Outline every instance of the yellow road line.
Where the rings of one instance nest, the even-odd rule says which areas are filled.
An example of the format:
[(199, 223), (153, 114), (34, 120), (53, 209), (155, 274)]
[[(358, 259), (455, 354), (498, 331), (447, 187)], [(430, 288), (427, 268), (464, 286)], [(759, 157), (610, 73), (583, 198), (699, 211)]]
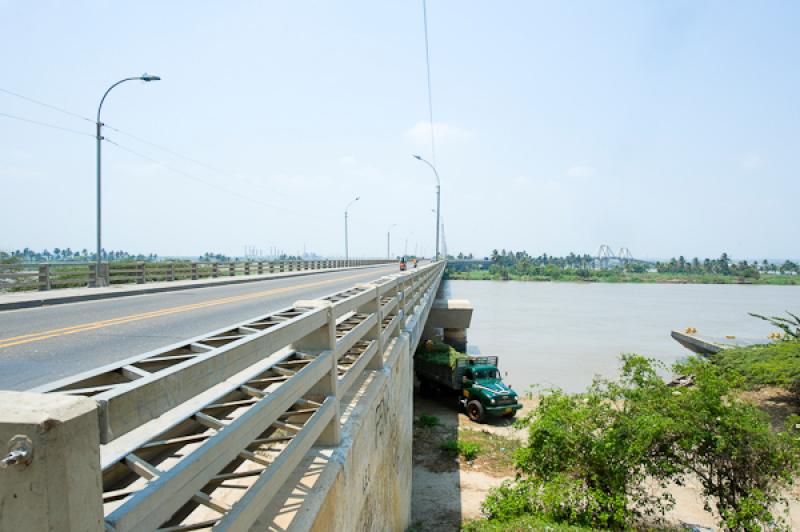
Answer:
[(216, 299), (203, 302), (185, 305), (103, 320), (66, 327), (0, 339), (0, 349), (36, 342), (55, 337), (64, 336), (117, 325), (201, 309), (244, 301), (257, 298), (327, 285), (353, 279), (374, 276), (375, 272), (361, 274), (323, 281), (267, 290), (253, 293)]

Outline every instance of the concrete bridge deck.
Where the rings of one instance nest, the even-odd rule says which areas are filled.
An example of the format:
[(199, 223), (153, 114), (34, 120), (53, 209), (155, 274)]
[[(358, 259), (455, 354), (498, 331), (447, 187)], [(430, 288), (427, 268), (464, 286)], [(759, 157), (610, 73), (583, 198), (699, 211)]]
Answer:
[(379, 267), (227, 285), (27, 309), (0, 312), (0, 390), (22, 390), (116, 361), (135, 353), (144, 352), (215, 329), (221, 324), (232, 323), (288, 306), (298, 299), (314, 299), (359, 283), (364, 283), (397, 271), (397, 265)]

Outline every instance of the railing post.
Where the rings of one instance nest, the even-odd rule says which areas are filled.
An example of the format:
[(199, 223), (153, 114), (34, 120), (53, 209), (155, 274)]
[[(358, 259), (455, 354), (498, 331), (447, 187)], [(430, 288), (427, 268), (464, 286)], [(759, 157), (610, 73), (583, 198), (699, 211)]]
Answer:
[(273, 261), (269, 261), (269, 273), (274, 273), (274, 263)]
[(175, 266), (174, 262), (170, 262), (168, 266), (168, 273), (167, 278), (168, 276), (168, 281), (175, 281)]
[(145, 262), (141, 261), (136, 264), (137, 270), (137, 278), (136, 280), (137, 284), (144, 284), (146, 281), (146, 267)]
[(89, 275), (89, 287), (97, 287), (97, 270), (96, 263), (88, 263)]
[(40, 264), (38, 270), (38, 280), (39, 290), (42, 291), (51, 290), (50, 269), (50, 264)]
[(251, 267), (249, 260), (244, 263), (244, 274), (245, 276), (249, 276), (250, 275), (250, 271)]
[(9, 406), (0, 416), (0, 437), (3, 458), (12, 448), (26, 454), (9, 463), (6, 469), (0, 471), (0, 499), (3, 503), (2, 518), (2, 530), (17, 531), (29, 530), (104, 531), (97, 404), (91, 399), (58, 394), (39, 394), (4, 391), (0, 393), (0, 404)]
[(335, 412), (337, 412), (321, 434), (317, 442), (322, 445), (337, 445), (341, 442), (338, 388), (338, 365), (336, 349), (336, 324), (333, 314), (333, 305), (328, 301), (313, 300), (309, 301), (299, 301), (294, 304), (298, 307), (306, 307), (323, 308), (326, 313), (326, 320), (325, 325), (291, 345), (293, 349), (312, 354), (322, 354), (326, 352), (330, 353), (331, 365), (329, 371), (309, 390), (308, 395), (321, 402), (326, 397), (335, 397)]
[(219, 265), (217, 262), (213, 262), (212, 265), (212, 278), (217, 278), (219, 275)]
[(262, 261), (258, 261), (257, 266), (257, 271), (258, 275), (260, 275), (264, 273), (263, 268), (263, 263)]
[(384, 364), (383, 355), (384, 357), (384, 347), (381, 336), (381, 332), (382, 320), (380, 299), (378, 296), (378, 286), (374, 284), (365, 284), (358, 287), (367, 289), (372, 292), (372, 298), (357, 309), (357, 313), (370, 314), (375, 314), (376, 318), (376, 324), (368, 331), (364, 335), (363, 340), (376, 340), (378, 348), (374, 355), (366, 364), (366, 369), (382, 369)]
[(232, 277), (236, 275), (236, 263), (234, 262), (230, 262), (228, 266), (228, 275)]
[(198, 278), (198, 266), (196, 262), (192, 262), (191, 265), (191, 279), (193, 280), (197, 280)]

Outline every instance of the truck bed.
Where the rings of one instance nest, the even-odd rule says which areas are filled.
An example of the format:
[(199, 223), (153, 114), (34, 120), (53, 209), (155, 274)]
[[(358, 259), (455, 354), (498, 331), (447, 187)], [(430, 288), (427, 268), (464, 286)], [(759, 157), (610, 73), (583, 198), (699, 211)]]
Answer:
[(461, 381), (465, 371), (469, 367), (475, 365), (491, 365), (497, 367), (498, 361), (498, 356), (470, 356), (466, 358), (461, 358), (457, 360), (455, 368), (451, 368), (448, 364), (437, 364), (425, 361), (419, 358), (415, 357), (414, 362), (414, 368), (418, 378), (433, 381), (452, 390), (462, 390), (462, 385)]

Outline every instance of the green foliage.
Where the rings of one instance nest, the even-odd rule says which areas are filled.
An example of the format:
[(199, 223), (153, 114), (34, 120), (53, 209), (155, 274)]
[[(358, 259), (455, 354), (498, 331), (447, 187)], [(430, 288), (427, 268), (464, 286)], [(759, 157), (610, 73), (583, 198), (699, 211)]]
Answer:
[(800, 385), (800, 341), (795, 340), (763, 345), (726, 349), (713, 356), (714, 363), (722, 369), (743, 378), (747, 385), (753, 387), (768, 385), (779, 386), (794, 389)]
[(793, 429), (796, 419), (790, 419), (790, 430), (778, 433), (771, 431), (766, 414), (753, 405), (735, 399), (733, 385), (742, 382), (705, 360), (694, 359), (686, 364), (675, 366), (680, 373), (695, 375), (695, 385), (673, 395), (673, 400), (662, 405), (678, 422), (679, 431), (674, 443), (678, 464), (701, 479), (705, 494), (715, 505), (723, 521), (721, 525), (730, 530), (757, 530), (781, 525), (780, 520), (772, 515), (772, 506), (781, 501), (780, 490), (792, 483), (794, 475), (798, 472), (798, 441)]
[(438, 365), (448, 365), (453, 369), (456, 365), (456, 361), (460, 358), (467, 358), (467, 355), (459, 352), (449, 345), (444, 342), (429, 340), (418, 347), (415, 357), (427, 362)]
[(777, 316), (769, 317), (753, 313), (749, 313), (749, 315), (766, 321), (783, 331), (787, 338), (800, 339), (800, 317), (787, 311), (786, 314), (791, 318), (785, 318)]
[(472, 461), (482, 452), (482, 447), (478, 443), (466, 441), (459, 439), (447, 439), (440, 446), (441, 450), (453, 456), (463, 456), (465, 460)]
[(523, 515), (523, 516), (512, 518), (506, 521), (481, 520), (481, 519), (465, 522), (462, 526), (461, 530), (465, 532), (525, 532), (536, 531), (559, 532), (584, 532), (597, 530), (596, 528), (592, 528), (568, 525), (546, 520), (537, 516), (531, 515)]
[(438, 417), (430, 414), (422, 413), (419, 417), (418, 422), (419, 426), (427, 428), (434, 427), (440, 425), (440, 421)]
[[(525, 514), (572, 525), (607, 528), (628, 528), (645, 518), (657, 519), (674, 504), (666, 489), (669, 482), (680, 483), (689, 474), (699, 477), (709, 501), (722, 517), (721, 525), (732, 530), (781, 525), (770, 512), (797, 470), (797, 441), (788, 432), (773, 434), (765, 415), (753, 405), (735, 399), (736, 386), (743, 382), (708, 362), (695, 360), (675, 368), (678, 373), (694, 375), (695, 386), (677, 389), (662, 382), (656, 362), (634, 355), (624, 355), (620, 378), (616, 381), (597, 380), (585, 393), (569, 395), (555, 389), (543, 395), (538, 407), (521, 422), (529, 427), (528, 444), (516, 451), (517, 480), (490, 492), (484, 504), (484, 513), (499, 523)], [(653, 483), (662, 489), (653, 491)]]
[(767, 261), (749, 263), (745, 261), (734, 262), (724, 252), (719, 259), (697, 259), (687, 260), (683, 257), (653, 264), (630, 259), (598, 259), (587, 254), (579, 255), (572, 253), (562, 257), (544, 255), (532, 256), (524, 251), (494, 250), (490, 258), (490, 266), (486, 270), (484, 263), (448, 265), (445, 275), (448, 279), (461, 280), (505, 280), (550, 281), (645, 282), (666, 282), (712, 284), (763, 284), (794, 285), (800, 283), (800, 267), (789, 261), (780, 267)]

